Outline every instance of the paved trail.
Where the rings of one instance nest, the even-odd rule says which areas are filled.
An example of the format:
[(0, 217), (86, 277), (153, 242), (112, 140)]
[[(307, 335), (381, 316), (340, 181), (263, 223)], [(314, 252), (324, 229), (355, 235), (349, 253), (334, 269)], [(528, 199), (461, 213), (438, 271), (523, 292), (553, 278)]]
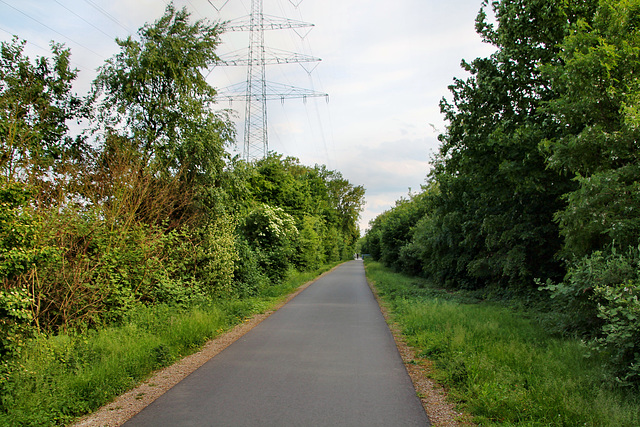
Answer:
[(154, 426), (275, 426), (279, 427), (298, 426), (310, 427), (321, 426), (429, 426), (428, 421), (399, 355), (392, 336), (366, 282), (362, 261), (354, 261), (342, 265), (313, 284), (286, 305), (126, 423), (126, 427)]

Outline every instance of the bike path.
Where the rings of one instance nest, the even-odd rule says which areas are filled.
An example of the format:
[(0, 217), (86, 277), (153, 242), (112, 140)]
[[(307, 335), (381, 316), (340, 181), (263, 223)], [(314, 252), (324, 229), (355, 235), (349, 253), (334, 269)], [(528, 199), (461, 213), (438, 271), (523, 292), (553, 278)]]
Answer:
[(268, 426), (280, 427), (293, 426), (428, 426), (429, 422), (418, 398), (398, 352), (392, 335), (367, 284), (362, 261), (353, 261), (344, 264), (315, 282), (287, 304), (170, 390), (126, 423), (125, 427), (164, 426)]

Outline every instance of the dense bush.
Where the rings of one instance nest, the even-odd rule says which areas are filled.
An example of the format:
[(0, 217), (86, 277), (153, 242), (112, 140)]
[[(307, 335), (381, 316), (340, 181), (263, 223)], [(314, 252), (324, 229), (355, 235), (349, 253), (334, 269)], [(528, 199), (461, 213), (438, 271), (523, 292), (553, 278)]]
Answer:
[[(603, 321), (601, 333), (594, 345), (595, 349), (610, 357), (610, 365), (616, 380), (624, 385), (636, 385), (640, 383), (640, 331), (638, 327), (640, 320), (640, 279), (636, 277), (636, 279), (610, 286), (600, 286), (595, 290), (596, 296), (604, 302), (598, 306), (598, 315)], [(640, 267), (636, 261), (636, 272)]]
[(23, 345), (26, 338), (32, 335), (34, 318), (32, 310), (32, 294), (28, 283), (11, 286), (12, 282), (30, 272), (36, 264), (42, 262), (56, 252), (54, 248), (39, 246), (37, 240), (38, 234), (42, 231), (44, 225), (31, 210), (27, 208), (30, 194), (26, 191), (24, 186), (16, 183), (7, 184), (3, 178), (3, 185), (0, 189), (0, 278), (2, 278), (2, 288), (0, 288), (0, 358), (10, 356), (17, 353)]
[(235, 294), (240, 297), (245, 297), (257, 295), (260, 290), (268, 287), (271, 282), (267, 274), (261, 268), (259, 264), (258, 254), (254, 248), (242, 237), (238, 237), (235, 244), (238, 254), (238, 260), (235, 265), (233, 286)]
[(293, 217), (285, 212), (282, 208), (260, 205), (245, 218), (243, 229), (243, 233), (246, 237), (258, 255), (258, 265), (269, 277), (272, 281), (277, 282), (283, 279), (292, 265), (292, 260), (294, 252), (294, 243), (299, 235)]
[(613, 375), (619, 382), (628, 385), (640, 381), (640, 332), (637, 325), (640, 320), (640, 302), (638, 301), (640, 277), (640, 248), (632, 247), (623, 252), (612, 246), (603, 251), (597, 251), (579, 260), (570, 269), (564, 282), (557, 284), (547, 284), (544, 289), (549, 290), (557, 305), (557, 310), (563, 314), (564, 324), (559, 326), (572, 331), (577, 330), (583, 335), (589, 335), (594, 338), (592, 348), (607, 355)]
[(430, 210), (431, 197), (436, 190), (432, 187), (425, 187), (423, 192), (414, 195), (410, 194), (408, 199), (400, 199), (393, 208), (374, 219), (371, 224), (363, 243), (362, 251), (369, 254), (376, 260), (380, 260), (398, 270), (402, 270), (406, 267), (418, 274), (423, 268), (418, 267), (420, 248), (411, 245), (416, 225)]
[(296, 248), (293, 257), (294, 264), (300, 269), (304, 271), (311, 271), (317, 269), (327, 261), (327, 255), (325, 249), (325, 238), (326, 228), (324, 222), (321, 218), (314, 216), (305, 216), (302, 221), (297, 240), (298, 244)]

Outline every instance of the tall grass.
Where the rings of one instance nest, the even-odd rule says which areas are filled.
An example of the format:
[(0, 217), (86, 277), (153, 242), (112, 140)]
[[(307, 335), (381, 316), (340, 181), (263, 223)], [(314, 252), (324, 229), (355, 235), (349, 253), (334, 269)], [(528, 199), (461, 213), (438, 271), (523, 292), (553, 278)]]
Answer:
[(121, 326), (103, 328), (76, 335), (41, 336), (32, 341), (23, 351), (18, 359), (1, 367), (0, 390), (0, 426), (51, 426), (68, 424), (78, 417), (95, 410), (148, 377), (152, 372), (196, 351), (208, 340), (222, 333), (248, 316), (268, 310), (301, 285), (333, 266), (326, 266), (314, 273), (292, 273), (287, 280), (278, 285), (263, 289), (261, 295), (243, 299), (222, 300), (209, 304), (186, 309), (164, 305), (140, 307), (129, 314)]
[(449, 395), (481, 425), (560, 426), (640, 426), (640, 399), (636, 394), (609, 386), (602, 379), (606, 373), (601, 358), (590, 356), (584, 345), (579, 341), (559, 337), (551, 333), (533, 313), (482, 301), (472, 294), (446, 292), (432, 287), (424, 281), (390, 272), (377, 263), (367, 262), (367, 275), (391, 309), (393, 318), (400, 325), (410, 344), (419, 350), (420, 356), (434, 361), (436, 367), (434, 378), (449, 388)]

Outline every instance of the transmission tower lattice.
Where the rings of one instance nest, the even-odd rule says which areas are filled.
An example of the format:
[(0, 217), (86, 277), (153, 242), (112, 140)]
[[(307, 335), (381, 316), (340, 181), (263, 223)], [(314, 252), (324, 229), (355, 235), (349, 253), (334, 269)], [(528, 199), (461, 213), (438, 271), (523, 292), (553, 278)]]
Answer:
[(243, 157), (249, 162), (267, 156), (268, 150), (267, 101), (272, 100), (282, 100), (296, 98), (305, 100), (309, 97), (324, 97), (328, 98), (328, 94), (267, 81), (266, 76), (266, 65), (308, 62), (316, 62), (321, 60), (312, 56), (265, 48), (264, 36), (265, 30), (293, 29), (314, 26), (305, 22), (267, 15), (263, 14), (263, 0), (252, 0), (250, 16), (229, 21), (225, 26), (225, 31), (249, 31), (249, 46), (247, 54), (233, 53), (221, 56), (217, 65), (228, 66), (247, 66), (247, 77), (245, 82), (219, 89), (218, 97), (232, 101), (245, 101), (244, 146)]

